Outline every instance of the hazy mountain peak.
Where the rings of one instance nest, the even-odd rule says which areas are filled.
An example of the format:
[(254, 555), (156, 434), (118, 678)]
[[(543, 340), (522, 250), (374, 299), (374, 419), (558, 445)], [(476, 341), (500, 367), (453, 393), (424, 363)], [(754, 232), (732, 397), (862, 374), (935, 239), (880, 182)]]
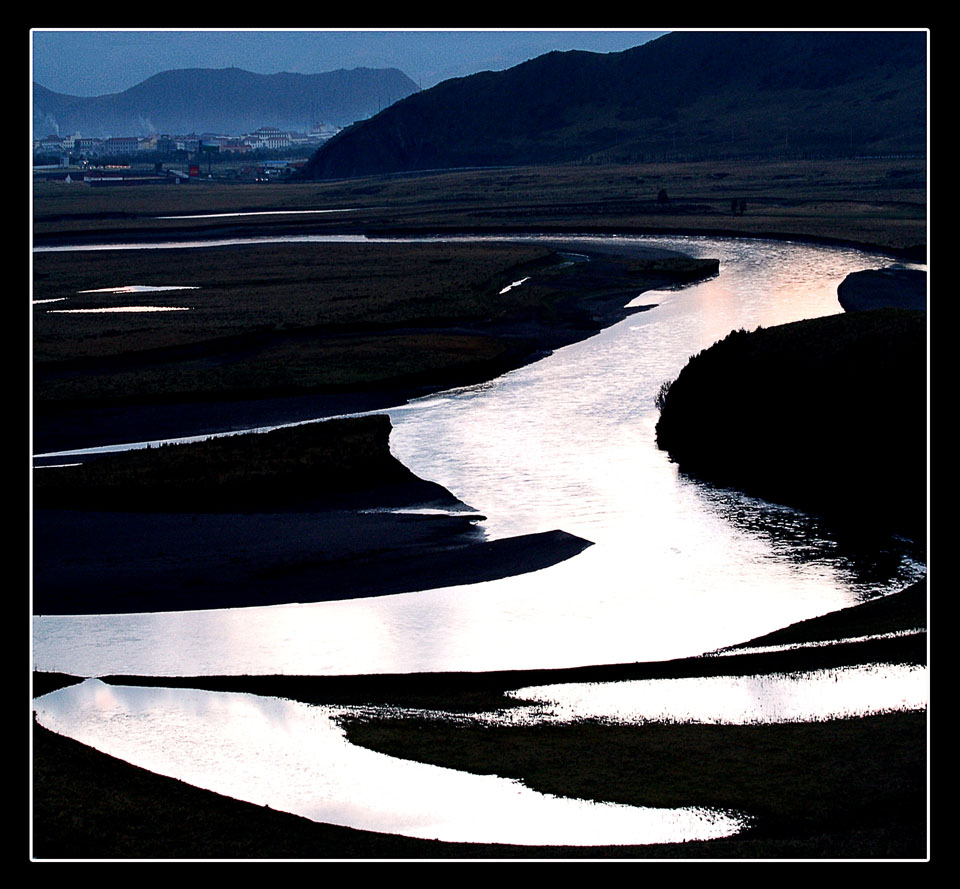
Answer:
[(153, 131), (173, 133), (200, 131), (242, 134), (266, 125), (303, 131), (317, 123), (342, 126), (367, 117), (418, 90), (412, 79), (396, 69), (343, 69), (317, 74), (258, 74), (236, 67), (218, 69), (204, 68), (175, 69), (157, 73), (123, 92), (95, 97), (79, 97), (56, 93), (34, 84), (33, 111), (35, 134), (79, 132), (89, 136), (128, 135), (148, 135), (147, 121)]

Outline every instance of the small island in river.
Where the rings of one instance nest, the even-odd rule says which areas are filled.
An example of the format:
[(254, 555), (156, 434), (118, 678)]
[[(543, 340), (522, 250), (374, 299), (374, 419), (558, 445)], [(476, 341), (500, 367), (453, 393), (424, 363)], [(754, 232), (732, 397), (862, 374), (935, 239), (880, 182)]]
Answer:
[(927, 274), (924, 270), (892, 267), (881, 269), (874, 269), (851, 273), (838, 286), (838, 300), (846, 312), (861, 311), (884, 308), (893, 308), (926, 311)]

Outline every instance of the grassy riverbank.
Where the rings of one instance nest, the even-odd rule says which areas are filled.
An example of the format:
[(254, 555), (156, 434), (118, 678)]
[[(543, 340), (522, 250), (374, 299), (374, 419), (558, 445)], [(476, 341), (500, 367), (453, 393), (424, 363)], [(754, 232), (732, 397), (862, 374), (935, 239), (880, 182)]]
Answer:
[(905, 535), (921, 546), (925, 543), (927, 520), (927, 316), (923, 310), (888, 308), (821, 317), (752, 331), (736, 331), (691, 358), (665, 395), (656, 429), (658, 444), (682, 470), (701, 478), (819, 514), (863, 534), (875, 530)]
[(218, 512), (244, 510), (258, 511), (333, 506), (383, 497), (379, 505), (433, 504), (453, 508), (464, 506), (442, 487), (419, 479), (392, 455), (389, 448), (390, 420), (384, 414), (280, 428), (266, 433), (227, 436), (207, 440), (105, 454), (90, 462), (38, 475), (34, 482), (34, 507), (42, 509), (123, 510), (133, 512)]
[(479, 521), (483, 518), (441, 486), (417, 477), (389, 452), (390, 419), (383, 414), (103, 455), (84, 464), (37, 471), (34, 483), (32, 606), (35, 614), (95, 614), (208, 609), (325, 601), (436, 588), (493, 580), (546, 567), (580, 553), (590, 542), (558, 530), (487, 541)]

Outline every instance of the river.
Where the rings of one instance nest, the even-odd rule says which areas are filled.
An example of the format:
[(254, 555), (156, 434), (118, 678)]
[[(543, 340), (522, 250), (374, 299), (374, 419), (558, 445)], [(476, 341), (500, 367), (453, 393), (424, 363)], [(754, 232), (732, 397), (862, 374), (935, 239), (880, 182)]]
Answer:
[[(391, 450), (417, 475), (441, 484), (487, 517), (484, 527), (491, 538), (560, 528), (596, 543), (578, 556), (542, 571), (488, 583), (373, 598), (288, 606), (163, 614), (36, 617), (32, 623), (34, 668), (84, 675), (345, 674), (536, 668), (662, 660), (707, 652), (901, 588), (924, 574), (907, 541), (883, 540), (866, 551), (851, 551), (813, 516), (686, 478), (655, 445), (655, 395), (662, 381), (674, 379), (689, 357), (737, 328), (751, 329), (840, 312), (836, 287), (851, 271), (892, 265), (891, 259), (851, 249), (770, 241), (692, 237), (603, 238), (605, 244), (629, 251), (634, 243), (720, 259), (719, 276), (682, 289), (639, 294), (638, 304), (656, 304), (597, 335), (483, 385), (435, 395), (389, 411), (393, 424)], [(213, 704), (190, 703), (179, 693), (177, 706), (195, 711)], [(571, 250), (597, 240), (581, 237), (564, 245)], [(82, 694), (123, 697), (96, 687)], [(389, 829), (402, 832), (400, 816)]]
[(112, 673), (174, 675), (261, 673), (334, 674), (554, 667), (664, 659), (702, 653), (902, 587), (924, 572), (905, 546), (893, 539), (868, 552), (848, 552), (813, 516), (687, 479), (654, 444), (655, 395), (661, 382), (675, 377), (689, 356), (741, 326), (748, 329), (839, 312), (835, 288), (850, 271), (892, 264), (887, 258), (850, 249), (737, 239), (676, 237), (603, 239), (627, 251), (634, 242), (722, 260), (718, 277), (674, 291), (643, 293), (637, 301), (657, 307), (489, 383), (430, 397), (392, 410), (392, 450), (416, 475), (440, 483), (487, 517), (484, 527), (491, 538), (560, 528), (596, 543), (574, 559), (541, 571), (495, 582), (370, 599), (216, 612), (77, 617), (43, 616), (34, 620), (35, 667), (91, 676)]

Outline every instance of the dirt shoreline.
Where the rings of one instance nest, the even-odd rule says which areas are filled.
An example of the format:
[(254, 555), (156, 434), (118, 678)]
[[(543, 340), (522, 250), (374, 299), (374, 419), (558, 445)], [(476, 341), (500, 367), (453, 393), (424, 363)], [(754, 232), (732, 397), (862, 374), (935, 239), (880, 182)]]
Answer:
[(745, 231), (738, 228), (722, 227), (644, 226), (631, 225), (563, 226), (542, 225), (528, 228), (514, 227), (505, 232), (495, 226), (462, 228), (432, 227), (428, 229), (415, 226), (395, 227), (364, 231), (363, 235), (381, 237), (401, 237), (437, 235), (503, 235), (507, 240), (511, 235), (520, 236), (538, 234), (561, 237), (618, 235), (633, 236), (676, 236), (734, 238), (744, 240), (772, 240), (838, 247), (849, 247), (869, 252), (876, 252), (904, 262), (927, 263), (927, 247), (924, 243), (904, 247), (858, 239), (805, 233), (794, 233), (780, 229)]
[(71, 232), (68, 236), (37, 232), (34, 236), (35, 246), (50, 247), (88, 246), (94, 244), (114, 244), (122, 246), (140, 242), (153, 243), (179, 238), (216, 241), (223, 239), (251, 237), (282, 237), (294, 231), (300, 234), (358, 236), (369, 238), (394, 238), (432, 236), (496, 236), (508, 241), (511, 237), (541, 234), (573, 239), (579, 236), (628, 235), (727, 237), (744, 239), (793, 241), (828, 246), (842, 246), (880, 253), (907, 262), (925, 263), (927, 254), (926, 244), (899, 246), (861, 239), (785, 231), (781, 228), (748, 230), (735, 226), (664, 226), (609, 224), (548, 224), (529, 226), (515, 225), (505, 228), (496, 225), (484, 226), (433, 225), (429, 226), (407, 225), (370, 226), (365, 224), (349, 225), (305, 221), (301, 219), (285, 224), (251, 224), (171, 227), (160, 229), (130, 227)]

